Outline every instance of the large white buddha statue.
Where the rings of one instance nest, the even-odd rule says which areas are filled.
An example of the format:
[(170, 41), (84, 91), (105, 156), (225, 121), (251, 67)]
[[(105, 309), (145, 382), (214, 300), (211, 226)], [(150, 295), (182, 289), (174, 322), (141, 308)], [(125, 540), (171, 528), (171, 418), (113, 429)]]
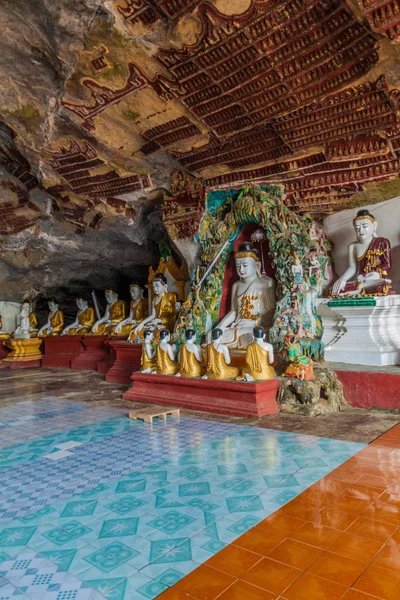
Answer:
[(351, 296), (368, 295), (385, 295), (393, 293), (391, 280), (386, 277), (391, 266), (391, 249), (389, 239), (377, 237), (377, 222), (374, 216), (367, 210), (359, 210), (353, 222), (357, 240), (349, 245), (348, 252), (348, 267), (344, 274), (333, 284), (332, 295), (336, 296), (347, 295)]
[(255, 326), (260, 326), (267, 330), (271, 327), (276, 304), (275, 283), (271, 277), (261, 276), (261, 265), (258, 251), (254, 249), (251, 243), (245, 242), (240, 244), (238, 250), (235, 254), (236, 271), (240, 279), (232, 285), (231, 309), (217, 326), (222, 332), (221, 342), (232, 348), (246, 348), (253, 340), (253, 330)]

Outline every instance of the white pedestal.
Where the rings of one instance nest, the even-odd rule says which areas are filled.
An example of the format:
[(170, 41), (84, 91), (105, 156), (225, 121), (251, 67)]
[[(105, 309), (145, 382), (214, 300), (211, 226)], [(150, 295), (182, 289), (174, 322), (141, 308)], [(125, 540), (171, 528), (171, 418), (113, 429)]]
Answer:
[(376, 366), (383, 366), (400, 365), (400, 295), (374, 297), (376, 306), (328, 306), (329, 299), (319, 299), (317, 303), (318, 311), (322, 318), (324, 328), (323, 341), (325, 345), (325, 359), (329, 361)]

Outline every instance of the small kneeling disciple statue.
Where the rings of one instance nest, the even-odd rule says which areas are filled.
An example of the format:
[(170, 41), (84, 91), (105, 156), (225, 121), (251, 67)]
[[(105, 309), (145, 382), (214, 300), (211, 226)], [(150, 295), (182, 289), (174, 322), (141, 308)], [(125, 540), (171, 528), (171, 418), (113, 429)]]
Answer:
[(103, 317), (96, 322), (93, 327), (91, 333), (95, 335), (114, 335), (114, 330), (116, 325), (125, 319), (126, 315), (126, 303), (122, 300), (118, 300), (118, 294), (112, 290), (105, 290), (105, 295), (107, 303), (106, 309)]
[(181, 346), (179, 354), (180, 369), (176, 376), (186, 377), (190, 378), (199, 377), (204, 373), (204, 369), (202, 366), (202, 354), (201, 347), (195, 343), (196, 337), (196, 332), (192, 329), (187, 329), (185, 332), (186, 343)]
[(142, 322), (148, 313), (147, 300), (143, 296), (143, 290), (138, 284), (130, 284), (130, 297), (131, 295), (130, 311), (128, 317), (119, 323), (114, 330), (115, 335), (122, 336), (129, 336), (135, 326)]
[(145, 330), (143, 335), (144, 341), (142, 345), (141, 364), (141, 373), (155, 373), (157, 368), (156, 363), (156, 351), (153, 344), (154, 338), (154, 333), (150, 330)]
[(274, 357), (273, 346), (264, 340), (264, 329), (261, 327), (255, 327), (253, 331), (253, 342), (247, 346), (246, 355), (246, 366), (243, 372), (244, 378), (248, 381), (254, 381), (268, 380), (275, 377), (275, 369), (271, 366), (274, 361)]
[(152, 282), (152, 288), (154, 295), (152, 302), (152, 307), (151, 314), (135, 327), (129, 336), (129, 340), (136, 337), (143, 328), (148, 328), (154, 330), (166, 329), (171, 332), (173, 331), (177, 315), (177, 310), (176, 306), (177, 298), (176, 294), (168, 291), (168, 286), (166, 277), (161, 273), (157, 273)]
[(158, 375), (176, 375), (179, 369), (179, 365), (175, 361), (177, 352), (175, 345), (170, 344), (170, 338), (171, 336), (169, 331), (164, 329), (159, 332), (159, 342), (156, 349), (156, 369)]
[(297, 338), (293, 332), (289, 330), (284, 339), (284, 349), (290, 364), (286, 369), (283, 375), (284, 377), (293, 378), (310, 381), (314, 379), (313, 370), (313, 361), (303, 353)]
[(31, 312), (30, 303), (28, 302), (23, 302), (21, 306), (20, 312), (17, 318), (17, 327), (13, 334), (14, 339), (27, 339), (36, 337), (38, 335), (37, 324), (37, 318), (35, 313)]
[(391, 280), (386, 277), (391, 266), (391, 248), (389, 240), (376, 235), (377, 223), (375, 217), (366, 210), (359, 210), (353, 221), (357, 241), (350, 243), (348, 250), (348, 259), (349, 267), (345, 272), (334, 284), (332, 290), (332, 296), (347, 295), (351, 296), (366, 295), (384, 295), (396, 293), (392, 290)]
[(78, 309), (75, 321), (66, 327), (63, 331), (62, 335), (84, 335), (89, 334), (95, 322), (95, 316), (94, 309), (88, 306), (88, 302), (83, 298), (77, 298), (76, 302)]
[(223, 333), (219, 327), (211, 331), (212, 342), (207, 345), (207, 363), (205, 379), (210, 379), (223, 380), (236, 378), (239, 374), (239, 368), (229, 366), (231, 362), (229, 348), (221, 342)]
[(38, 333), (38, 337), (56, 336), (61, 334), (63, 330), (64, 325), (64, 321), (63, 312), (59, 310), (57, 301), (55, 298), (51, 298), (48, 303), (49, 310), (48, 319), (47, 323), (40, 329)]

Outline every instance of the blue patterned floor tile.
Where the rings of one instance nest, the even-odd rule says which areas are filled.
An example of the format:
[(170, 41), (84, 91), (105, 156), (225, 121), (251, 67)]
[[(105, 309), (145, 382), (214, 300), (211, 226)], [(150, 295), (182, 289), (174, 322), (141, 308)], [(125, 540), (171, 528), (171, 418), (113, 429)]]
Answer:
[(166, 590), (167, 586), (158, 581), (152, 579), (140, 572), (139, 572), (118, 584), (103, 594), (109, 600), (152, 600)]
[(192, 560), (182, 561), (181, 562), (162, 564), (158, 562), (152, 563), (140, 571), (149, 577), (161, 582), (164, 586), (170, 587), (178, 581), (194, 570), (199, 567), (199, 563)]
[(19, 590), (9, 583), (6, 584), (1, 587), (0, 588), (0, 600), (8, 600), (16, 598), (18, 598), (18, 600), (22, 600), (27, 597)]

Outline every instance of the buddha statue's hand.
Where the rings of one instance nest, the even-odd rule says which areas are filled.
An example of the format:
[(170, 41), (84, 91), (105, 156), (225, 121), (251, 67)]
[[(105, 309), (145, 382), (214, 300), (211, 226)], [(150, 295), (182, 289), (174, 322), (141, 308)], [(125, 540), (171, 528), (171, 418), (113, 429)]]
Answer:
[(134, 333), (137, 334), (143, 329), (143, 325), (141, 324), (140, 324), (134, 329)]
[(334, 283), (332, 290), (333, 294), (339, 294), (344, 288), (347, 282), (347, 281), (345, 278), (341, 277)]

